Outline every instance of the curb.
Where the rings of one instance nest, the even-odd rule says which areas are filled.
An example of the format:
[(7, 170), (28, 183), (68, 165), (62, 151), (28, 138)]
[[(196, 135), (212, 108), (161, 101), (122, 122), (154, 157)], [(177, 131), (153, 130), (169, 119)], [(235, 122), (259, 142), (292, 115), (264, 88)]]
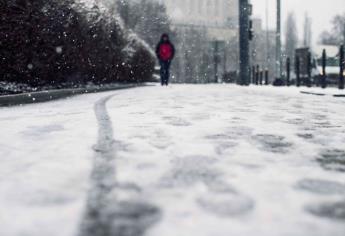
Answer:
[(106, 87), (92, 88), (63, 89), (59, 90), (51, 90), (36, 92), (11, 95), (0, 96), (0, 107), (5, 107), (16, 106), (25, 104), (29, 104), (47, 102), (59, 99), (61, 99), (77, 95), (92, 93), (103, 92), (115, 90), (125, 89), (138, 87), (149, 86), (145, 84), (124, 84), (120, 85)]
[(304, 91), (300, 91), (300, 93), (304, 94), (313, 95), (320, 96), (324, 96), (327, 95), (322, 93), (308, 92)]
[(318, 96), (330, 96), (339, 98), (341, 97), (345, 97), (345, 94), (332, 94), (320, 93), (314, 92), (300, 91), (301, 94), (313, 95)]

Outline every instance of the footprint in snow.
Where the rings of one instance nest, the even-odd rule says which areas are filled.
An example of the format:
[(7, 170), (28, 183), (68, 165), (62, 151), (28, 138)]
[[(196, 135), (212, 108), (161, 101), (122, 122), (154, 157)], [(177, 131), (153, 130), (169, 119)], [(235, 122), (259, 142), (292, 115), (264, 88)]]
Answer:
[(296, 188), (313, 193), (323, 195), (324, 195), (345, 194), (345, 184), (340, 183), (333, 181), (314, 179), (304, 179), (300, 181), (296, 184)]
[(293, 144), (287, 141), (285, 137), (277, 135), (265, 134), (260, 134), (252, 137), (257, 143), (258, 144), (260, 149), (264, 151), (275, 153), (281, 153), (283, 154), (288, 152), (292, 148)]
[(306, 211), (314, 215), (319, 217), (332, 219), (336, 220), (340, 220), (342, 223), (345, 219), (345, 201), (343, 200), (344, 201), (329, 202), (317, 204), (309, 205), (305, 208)]
[(340, 149), (328, 149), (330, 150), (326, 150), (322, 151), (316, 159), (324, 169), (328, 170), (341, 172), (345, 172), (345, 151)]

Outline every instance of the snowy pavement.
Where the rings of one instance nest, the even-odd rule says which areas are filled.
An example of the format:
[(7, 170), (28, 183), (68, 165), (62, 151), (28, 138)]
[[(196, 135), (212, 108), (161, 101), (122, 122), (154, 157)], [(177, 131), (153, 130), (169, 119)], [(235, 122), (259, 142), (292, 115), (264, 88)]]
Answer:
[(246, 236), (250, 235), (267, 236), (343, 236), (345, 231), (345, 99), (340, 98), (305, 95), (295, 88), (250, 87), (246, 88), (228, 85), (173, 85), (167, 88), (148, 87), (80, 96), (48, 103), (0, 109), (0, 236), (11, 236), (86, 236), (90, 235), (139, 236)]

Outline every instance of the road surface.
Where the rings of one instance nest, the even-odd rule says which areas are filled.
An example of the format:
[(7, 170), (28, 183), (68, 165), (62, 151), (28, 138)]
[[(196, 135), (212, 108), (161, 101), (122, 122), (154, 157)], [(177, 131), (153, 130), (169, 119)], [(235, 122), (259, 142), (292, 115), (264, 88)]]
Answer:
[(324, 97), (302, 94), (295, 88), (252, 87), (246, 88), (228, 85), (173, 85), (167, 88), (147, 87), (118, 91), (84, 95), (53, 102), (0, 109), (0, 236), (111, 236), (230, 236), (309, 236), (343, 236), (345, 231), (345, 98)]

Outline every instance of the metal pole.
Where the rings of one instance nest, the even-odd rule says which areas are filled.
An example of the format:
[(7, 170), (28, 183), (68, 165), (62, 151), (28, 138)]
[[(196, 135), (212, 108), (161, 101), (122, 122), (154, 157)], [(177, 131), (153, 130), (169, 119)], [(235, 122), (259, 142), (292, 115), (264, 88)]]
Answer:
[(223, 81), (226, 74), (227, 60), (227, 58), (226, 45), (224, 41), (223, 54), (224, 52), (223, 57), (223, 69), (222, 82), (225, 82)]
[(326, 51), (324, 48), (322, 55), (322, 71), (321, 84), (322, 88), (326, 88), (327, 84), (326, 79), (327, 75), (326, 74), (326, 66), (327, 56)]
[(267, 69), (265, 69), (265, 85), (269, 85), (269, 70)]
[(345, 46), (341, 45), (340, 50), (340, 72), (339, 85), (339, 89), (344, 89), (344, 63), (345, 65), (344, 56), (344, 47)]
[(243, 85), (248, 85), (250, 76), (249, 54), (249, 7), (248, 0), (239, 0), (239, 35), (240, 57), (240, 62), (239, 60), (240, 68), (240, 75), (239, 79), (238, 84)]
[(297, 55), (295, 60), (296, 62), (296, 86), (299, 87), (300, 87), (301, 82), (300, 79), (300, 59)]
[(268, 0), (266, 0), (266, 13), (265, 11), (266, 17), (266, 68), (270, 68), (270, 54), (269, 50), (270, 52), (269, 39), (269, 13), (268, 8), (269, 8), (268, 4)]
[(312, 74), (311, 76), (312, 70), (312, 60), (310, 51), (307, 56), (307, 77), (308, 75), (307, 81), (306, 83), (307, 87), (311, 87), (312, 85), (312, 79), (311, 81)]
[(255, 80), (256, 73), (255, 66), (252, 66), (252, 84), (255, 84), (256, 83)]
[(255, 84), (258, 85), (259, 85), (259, 74), (260, 68), (258, 64), (256, 68), (256, 73)]
[(287, 86), (290, 86), (290, 78), (291, 64), (290, 58), (288, 56), (286, 63), (286, 69), (287, 75), (286, 82)]
[(281, 45), (281, 0), (277, 0), (277, 17), (276, 36), (276, 77), (277, 79), (281, 79), (282, 77), (282, 64)]
[(344, 22), (343, 29), (343, 47), (345, 44), (345, 24)]
[(218, 40), (214, 41), (214, 69), (215, 83), (218, 83), (218, 63), (219, 59), (218, 50), (218, 41), (216, 41)]

